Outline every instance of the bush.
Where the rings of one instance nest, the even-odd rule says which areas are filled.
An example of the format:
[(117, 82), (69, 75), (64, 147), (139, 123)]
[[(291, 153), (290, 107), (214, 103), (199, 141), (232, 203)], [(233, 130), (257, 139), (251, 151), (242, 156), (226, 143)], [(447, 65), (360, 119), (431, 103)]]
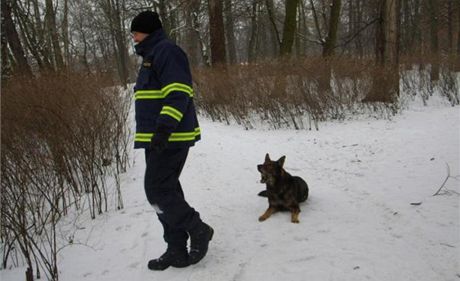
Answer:
[[(321, 57), (310, 57), (303, 60), (291, 61), (278, 61), (244, 65), (235, 65), (224, 68), (199, 68), (194, 70), (194, 77), (198, 108), (202, 114), (209, 116), (212, 120), (230, 123), (235, 122), (251, 129), (261, 123), (268, 124), (269, 128), (291, 127), (297, 129), (311, 129), (313, 124), (318, 130), (318, 121), (343, 119), (350, 115), (364, 113), (383, 118), (388, 118), (400, 111), (400, 95), (412, 92), (424, 96), (419, 84), (402, 67), (398, 68), (375, 65), (374, 60), (343, 57), (326, 60)], [(422, 91), (433, 90), (434, 84), (438, 85), (439, 93), (454, 104), (458, 104), (459, 86), (455, 81), (453, 71), (446, 67), (441, 67), (441, 73), (439, 82), (430, 79), (430, 71), (427, 78), (421, 73), (417, 77), (426, 83)], [(404, 64), (421, 64), (420, 59), (406, 58)], [(441, 66), (447, 66), (447, 62), (437, 61)], [(401, 82), (403, 93), (399, 92)]]
[(67, 214), (70, 208), (80, 211), (87, 207), (92, 218), (106, 210), (108, 205), (108, 193), (113, 192), (107, 189), (106, 179), (109, 174), (116, 177), (117, 209), (123, 207), (118, 177), (128, 164), (127, 151), (130, 136), (127, 125), (131, 97), (116, 88), (103, 87), (108, 81), (98, 77), (75, 74), (47, 74), (35, 79), (27, 79), (23, 77), (12, 78), (2, 90), (1, 179), (1, 210), (2, 224), (1, 235), (4, 253), (3, 265), (4, 269), (12, 255), (19, 249), (29, 268), (35, 268), (38, 276), (40, 269), (44, 269), (49, 280), (58, 280), (57, 253), (60, 241), (56, 238), (56, 227), (61, 217)]

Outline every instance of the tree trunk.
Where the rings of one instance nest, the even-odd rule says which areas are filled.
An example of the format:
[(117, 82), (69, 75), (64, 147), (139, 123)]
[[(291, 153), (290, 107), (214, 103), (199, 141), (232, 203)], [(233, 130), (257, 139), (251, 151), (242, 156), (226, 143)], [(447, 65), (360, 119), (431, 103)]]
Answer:
[(460, 57), (460, 3), (457, 3), (457, 16), (458, 26), (457, 43), (457, 55), (459, 55)]
[(11, 6), (13, 13), (21, 32), (21, 38), (23, 39), (24, 49), (27, 49), (35, 60), (40, 70), (53, 70), (52, 61), (52, 54), (46, 42), (46, 24), (44, 24), (40, 18), (40, 12), (37, 1), (34, 1), (30, 5), (33, 7), (27, 7), (27, 10), (16, 3), (14, 6)]
[(411, 25), (411, 43), (410, 47), (415, 47), (416, 45), (420, 54), (422, 49), (421, 43), (422, 45), (422, 39), (421, 35), (422, 31), (420, 25), (420, 20), (421, 14), (420, 10), (421, 10), (420, 0), (415, 0), (413, 3), (413, 15)]
[(274, 10), (274, 0), (268, 0), (267, 13), (268, 11), (268, 7), (271, 7), (268, 16), (262, 11), (259, 14), (259, 18), (258, 20), (261, 26), (258, 32), (258, 36), (260, 39), (258, 43), (258, 48), (263, 56), (263, 58), (274, 58), (279, 57), (281, 40), (279, 31), (276, 27), (277, 16), (276, 10)]
[(430, 20), (430, 49), (432, 53), (433, 54), (437, 55), (438, 53), (439, 46), (438, 37), (438, 22), (439, 24), (438, 5), (439, 5), (438, 0), (427, 0), (429, 14)]
[(204, 38), (199, 29), (200, 23), (200, 19), (198, 15), (198, 13), (194, 13), (193, 16), (193, 24), (194, 30), (200, 46), (200, 52), (202, 61), (206, 66), (210, 66), (211, 62), (210, 63), (209, 53), (209, 49), (207, 46), (205, 38)]
[[(11, 69), (10, 64), (8, 59), (9, 55), (9, 51), (7, 45), (7, 40), (5, 32), (1, 32), (0, 34), (1, 38), (1, 63), (0, 61), (1, 69), (1, 85), (5, 85), (6, 80), (10, 77), (11, 71)], [(2, 5), (0, 12), (1, 14), (1, 25), (0, 30), (4, 31), (5, 29), (5, 18), (4, 13), (5, 9), (3, 8), (4, 4), (4, 0), (1, 5)], [(4, 261), (3, 265), (3, 268), (6, 268), (6, 262), (8, 255), (9, 254), (5, 254), (6, 258), (4, 256), (3, 261)]]
[(397, 65), (399, 62), (399, 34), (398, 30), (399, 8), (399, 0), (386, 0), (385, 13), (385, 19), (384, 17), (385, 25), (385, 61), (392, 65)]
[[(356, 24), (354, 24), (355, 28), (355, 32), (358, 32), (358, 31), (361, 27), (363, 16), (363, 10), (361, 0), (357, 0), (356, 11)], [(362, 32), (359, 32), (356, 38), (355, 41), (356, 48), (359, 56), (362, 57), (364, 56), (364, 49), (362, 41), (363, 35), (362, 37)]]
[(200, 5), (200, 1), (190, 1), (188, 5), (185, 8), (183, 15), (185, 20), (185, 24), (188, 28), (185, 31), (185, 35), (184, 50), (188, 55), (190, 62), (190, 64), (194, 66), (199, 65), (202, 61), (202, 57), (200, 49), (201, 48), (200, 43), (201, 39), (199, 38), (199, 34), (197, 33), (198, 29), (195, 25), (194, 19), (194, 15), (199, 11)]
[(313, 17), (318, 38), (318, 42), (322, 45), (324, 45), (324, 42), (322, 32), (320, 25), (318, 14), (316, 8), (315, 8), (313, 0), (310, 0), (310, 4), (312, 11)]
[(57, 30), (56, 17), (52, 0), (47, 0), (45, 1), (46, 5), (46, 21), (48, 29), (48, 35), (51, 41), (54, 56), (55, 66), (58, 70), (64, 68), (64, 64), (61, 49), (59, 43), (59, 38)]
[(285, 9), (285, 16), (283, 32), (283, 37), (282, 41), (280, 45), (280, 55), (282, 56), (291, 54), (296, 30), (297, 20), (297, 7), (300, 0), (286, 0)]
[(114, 3), (114, 24), (115, 39), (117, 44), (118, 54), (119, 59), (118, 60), (118, 64), (121, 83), (125, 87), (127, 86), (129, 73), (129, 64), (128, 55), (125, 37), (126, 32), (122, 23), (123, 21), (121, 11), (125, 8), (120, 6), (119, 0)]
[(431, 82), (438, 81), (440, 73), (438, 60), (439, 42), (438, 34), (439, 16), (438, 7), (439, 3), (438, 0), (427, 0), (429, 14), (430, 20), (430, 50), (433, 57), (431, 73)]
[(354, 33), (354, 25), (355, 21), (354, 16), (354, 9), (353, 0), (348, 0), (348, 34), (351, 35)]
[(333, 2), (331, 8), (330, 16), (329, 21), (329, 29), (328, 36), (323, 47), (323, 57), (328, 57), (334, 54), (334, 51), (337, 39), (338, 27), (339, 22), (340, 18), (341, 2), (341, 0), (333, 0)]
[(237, 60), (236, 55), (235, 35), (234, 30), (234, 21), (232, 7), (232, 1), (230, 0), (225, 0), (224, 2), (225, 20), (225, 33), (227, 45), (228, 55), (228, 62), (232, 64), (236, 63)]
[(281, 45), (281, 41), (279, 32), (276, 24), (276, 20), (275, 9), (273, 0), (266, 0), (266, 7), (268, 15), (268, 18), (273, 28), (273, 31), (275, 35), (276, 41), (278, 45)]
[[(300, 57), (303, 53), (303, 47), (302, 45), (303, 41), (301, 36), (295, 36), (294, 41), (295, 51), (295, 55), (296, 57)], [(297, 17), (299, 20), (297, 21), (297, 25), (296, 29), (298, 34), (302, 34), (304, 33), (303, 26), (303, 16), (302, 11), (303, 13), (302, 7), (300, 6), (297, 12)], [(299, 1), (299, 5), (301, 5), (300, 3)]]
[(299, 28), (300, 26), (299, 33), (303, 36), (299, 38), (299, 49), (298, 51), (299, 55), (304, 55), (308, 53), (308, 46), (306, 38), (308, 38), (311, 36), (308, 25), (307, 20), (306, 9), (305, 5), (303, 1), (300, 1), (300, 4), (299, 11), (300, 16), (299, 23), (300, 21)]
[(209, 0), (208, 5), (209, 16), (210, 36), (211, 61), (212, 65), (225, 64), (226, 59), (225, 36), (223, 18), (223, 14), (222, 1), (218, 0)]
[(377, 67), (374, 75), (372, 75), (372, 88), (368, 94), (363, 100), (363, 102), (379, 102), (390, 103), (394, 102), (399, 93), (399, 74), (398, 59), (399, 46), (398, 18), (399, 5), (398, 0), (381, 0), (379, 4), (379, 15), (380, 19), (377, 25), (376, 34), (376, 54), (377, 64), (381, 67)]
[(68, 0), (64, 0), (63, 20), (62, 21), (62, 33), (64, 48), (64, 54), (65, 64), (69, 66), (71, 58), (70, 51), (69, 28), (68, 19), (68, 10), (69, 12), (68, 5)]
[(447, 32), (448, 40), (448, 50), (449, 54), (451, 54), (453, 50), (453, 21), (454, 13), (453, 4), (453, 0), (446, 0), (448, 1), (447, 6), (447, 16), (448, 34)]
[(380, 19), (377, 25), (376, 40), (376, 58), (378, 63), (382, 65), (390, 64), (393, 65), (397, 65), (399, 58), (399, 42), (398, 21), (399, 9), (398, 0), (381, 0), (379, 10), (379, 17)]
[(120, 7), (119, 0), (104, 0), (102, 3), (105, 14), (109, 27), (111, 38), (114, 55), (114, 58), (117, 64), (117, 70), (120, 81), (123, 86), (126, 87), (128, 80), (128, 71), (129, 67), (128, 56), (127, 52), (124, 27), (122, 26), (121, 11), (125, 8)]
[(164, 0), (160, 0), (158, 6), (159, 4), (159, 13), (162, 23), (163, 29), (167, 35), (168, 34), (169, 34), (171, 30), (171, 25), (168, 14), (169, 14)]
[(88, 60), (88, 44), (86, 38), (85, 32), (83, 31), (82, 30), (81, 35), (83, 46), (83, 53), (81, 56), (81, 61), (87, 72), (87, 73), (91, 73), (91, 69)]
[(256, 60), (257, 38), (258, 28), (257, 13), (258, 9), (258, 5), (256, 0), (254, 0), (252, 4), (251, 15), (250, 33), (249, 37), (248, 48), (248, 62), (253, 62)]
[(5, 40), (8, 44), (12, 52), (17, 65), (16, 71), (22, 73), (26, 75), (31, 75), (32, 73), (31, 69), (27, 61), (24, 50), (21, 44), (18, 33), (12, 18), (11, 11), (11, 4), (10, 0), (3, 0), (1, 3), (2, 32), (2, 76), (3, 74), (3, 68), (4, 64), (7, 65), (8, 49), (3, 43), (3, 36), (5, 36)]

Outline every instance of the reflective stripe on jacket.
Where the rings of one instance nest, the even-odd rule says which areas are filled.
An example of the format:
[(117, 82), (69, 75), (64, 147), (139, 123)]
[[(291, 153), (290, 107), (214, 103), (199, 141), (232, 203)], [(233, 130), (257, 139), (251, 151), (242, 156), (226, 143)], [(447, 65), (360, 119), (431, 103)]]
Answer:
[(192, 79), (188, 60), (186, 55), (181, 48), (166, 38), (163, 30), (159, 29), (148, 36), (141, 42), (135, 46), (137, 54), (143, 58), (142, 64), (139, 71), (134, 91), (136, 123), (135, 148), (148, 148), (152, 137), (157, 132), (171, 133), (168, 147), (172, 148), (177, 147), (192, 146), (201, 136), (193, 99), (194, 94), (192, 86)]

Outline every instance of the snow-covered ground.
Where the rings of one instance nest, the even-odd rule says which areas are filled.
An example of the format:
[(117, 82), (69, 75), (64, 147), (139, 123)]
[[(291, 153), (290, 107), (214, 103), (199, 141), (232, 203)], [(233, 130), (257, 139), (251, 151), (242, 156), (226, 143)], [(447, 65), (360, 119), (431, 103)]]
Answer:
[[(460, 107), (434, 106), (408, 109), (391, 120), (360, 120), (321, 123), (319, 131), (271, 130), (262, 129), (246, 131), (242, 127), (213, 123), (201, 117), (202, 139), (191, 151), (181, 179), (187, 200), (216, 231), (208, 255), (199, 264), (182, 269), (170, 268), (163, 272), (149, 271), (146, 265), (149, 259), (159, 256), (165, 249), (161, 227), (153, 210), (145, 198), (143, 187), (144, 160), (142, 151), (135, 151), (133, 156), (134, 164), (123, 177), (122, 185), (125, 208), (119, 212), (113, 209), (92, 221), (83, 215), (75, 226), (74, 244), (60, 251), (60, 281), (142, 281), (146, 280), (247, 281), (312, 280), (441, 281), (460, 280), (459, 260), (460, 256), (459, 210), (460, 188)], [(292, 224), (288, 213), (277, 213), (264, 222), (258, 222), (258, 218), (267, 208), (267, 200), (256, 195), (263, 187), (255, 165), (262, 163), (267, 151), (274, 160), (286, 154), (285, 168), (292, 174), (303, 177), (310, 186), (310, 197), (301, 207), (300, 224)], [(24, 268), (0, 271), (2, 281), (24, 280)], [(432, 196), (441, 186), (447, 176), (447, 164), (450, 168), (450, 176), (438, 196)]]

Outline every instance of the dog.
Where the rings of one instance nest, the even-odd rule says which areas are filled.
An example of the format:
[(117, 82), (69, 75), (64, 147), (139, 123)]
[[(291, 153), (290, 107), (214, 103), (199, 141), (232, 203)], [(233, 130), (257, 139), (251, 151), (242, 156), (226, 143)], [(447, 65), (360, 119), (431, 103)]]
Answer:
[(261, 183), (266, 183), (266, 190), (259, 193), (259, 196), (268, 197), (269, 208), (258, 218), (260, 222), (264, 221), (277, 211), (288, 210), (291, 212), (291, 223), (299, 223), (299, 216), (300, 210), (299, 203), (306, 201), (308, 197), (309, 191), (307, 183), (301, 178), (297, 176), (292, 176), (284, 170), (283, 166), (286, 158), (286, 156), (282, 156), (278, 161), (271, 161), (269, 154), (267, 153), (265, 157), (265, 163), (256, 166), (261, 175)]

